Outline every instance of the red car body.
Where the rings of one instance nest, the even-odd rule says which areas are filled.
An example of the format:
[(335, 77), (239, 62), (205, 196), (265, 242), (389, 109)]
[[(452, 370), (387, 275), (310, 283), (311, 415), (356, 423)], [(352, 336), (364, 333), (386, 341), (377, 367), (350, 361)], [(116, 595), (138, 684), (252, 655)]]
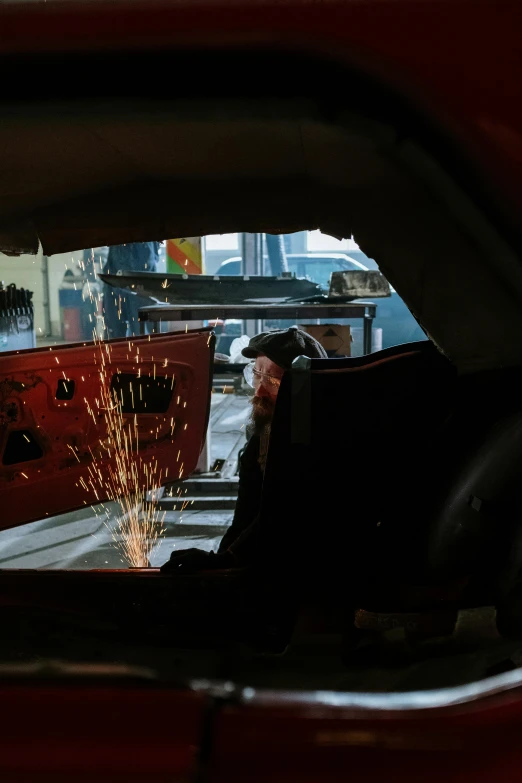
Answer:
[[(194, 470), (204, 441), (209, 411), (210, 377), (214, 340), (210, 330), (113, 340), (106, 344), (92, 342), (2, 354), (0, 358), (1, 409), (3, 418), (1, 449), (3, 464), (0, 498), (4, 511), (0, 527), (6, 528), (108, 500), (112, 492), (106, 481), (94, 479), (92, 455), (98, 453), (96, 461), (98, 476), (106, 477), (111, 469), (117, 471), (114, 453), (110, 448), (110, 421), (106, 417), (99, 376), (108, 368), (104, 384), (125, 403), (126, 419), (139, 446), (140, 461), (138, 482), (141, 487), (147, 484), (146, 471), (155, 471), (158, 487), (169, 480), (182, 480)], [(27, 461), (16, 451), (25, 446), (37, 450)], [(26, 492), (30, 483), (35, 492)]]
[[(6, 672), (0, 687), (3, 721), (0, 737), (0, 768), (4, 780), (124, 780), (301, 781), (381, 780), (398, 781), (517, 780), (520, 776), (522, 757), (519, 736), (522, 726), (522, 677), (514, 671), (468, 687), (412, 694), (360, 694), (264, 692), (192, 683), (192, 690), (171, 688), (140, 672), (65, 670), (62, 683), (41, 681), (46, 671), (15, 669)], [(277, 46), (293, 52), (317, 53), (361, 70), (417, 105), (428, 123), (447, 136), (490, 193), (491, 207), (515, 235), (522, 216), (522, 62), (520, 42), (522, 8), (519, 2), (448, 0), (394, 0), (384, 3), (373, 0), (209, 2), (101, 4), (55, 3), (3, 6), (0, 11), (0, 53), (5, 55), (110, 50), (140, 56), (147, 49), (204, 47)]]
[(179, 781), (201, 780), (287, 783), (356, 780), (425, 781), (497, 780), (516, 781), (522, 760), (518, 739), (521, 721), (520, 676), (505, 675), (469, 688), (413, 694), (255, 693), (251, 689), (217, 688), (199, 682), (191, 692), (156, 681), (147, 670), (92, 665), (59, 669), (33, 667), (2, 683), (0, 693), (5, 715), (0, 739), (2, 775), (5, 780), (80, 781)]

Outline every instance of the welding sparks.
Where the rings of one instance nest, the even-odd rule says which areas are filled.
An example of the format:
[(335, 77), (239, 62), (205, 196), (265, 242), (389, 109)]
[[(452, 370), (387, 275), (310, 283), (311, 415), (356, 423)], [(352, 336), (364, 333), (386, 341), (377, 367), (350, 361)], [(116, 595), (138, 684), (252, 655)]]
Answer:
[[(106, 436), (102, 438), (94, 452), (89, 448), (92, 462), (87, 468), (87, 475), (79, 479), (82, 488), (93, 498), (107, 497), (118, 504), (119, 508), (114, 520), (108, 517), (104, 522), (111, 534), (112, 540), (123, 559), (132, 567), (148, 567), (151, 553), (165, 531), (163, 524), (165, 513), (159, 510), (157, 489), (162, 485), (163, 475), (154, 456), (146, 463), (139, 454), (137, 417), (135, 413), (130, 421), (123, 413), (124, 400), (122, 387), (118, 392), (111, 385), (114, 370), (111, 366), (110, 345), (95, 337), (100, 366), (100, 398), (95, 400), (98, 415), (105, 425)], [(84, 397), (88, 413), (99, 427), (96, 414)], [(129, 389), (134, 409), (134, 387), (130, 382)], [(134, 346), (139, 356), (139, 348), (129, 343), (129, 350)], [(140, 401), (142, 398), (142, 387), (139, 383)], [(77, 453), (71, 448), (77, 460)]]

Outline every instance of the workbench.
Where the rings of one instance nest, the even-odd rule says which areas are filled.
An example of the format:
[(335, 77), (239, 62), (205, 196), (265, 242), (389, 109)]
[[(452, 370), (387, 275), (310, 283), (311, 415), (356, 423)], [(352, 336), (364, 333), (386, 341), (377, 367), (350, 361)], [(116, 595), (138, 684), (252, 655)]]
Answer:
[(210, 321), (231, 319), (248, 320), (293, 320), (297, 323), (311, 319), (363, 319), (363, 350), (365, 354), (371, 353), (373, 320), (376, 314), (377, 305), (371, 302), (361, 302), (335, 303), (330, 300), (328, 303), (286, 303), (280, 304), (250, 303), (231, 305), (200, 304), (158, 305), (144, 307), (139, 310), (140, 331), (143, 335), (146, 330), (145, 324), (153, 325), (151, 331), (160, 331), (162, 322)]

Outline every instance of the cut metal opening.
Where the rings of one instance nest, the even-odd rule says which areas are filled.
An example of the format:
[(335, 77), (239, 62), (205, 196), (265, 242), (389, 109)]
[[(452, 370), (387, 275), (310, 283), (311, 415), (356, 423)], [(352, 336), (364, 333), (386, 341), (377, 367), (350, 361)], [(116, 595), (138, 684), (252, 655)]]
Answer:
[(112, 396), (116, 395), (117, 400), (122, 406), (122, 413), (146, 413), (150, 414), (165, 413), (169, 408), (176, 384), (171, 378), (159, 377), (139, 376), (129, 373), (113, 374), (111, 385), (111, 392)]
[(75, 381), (70, 379), (59, 379), (57, 385), (56, 396), (55, 394), (57, 400), (70, 400), (73, 398), (75, 390)]
[(40, 458), (44, 455), (42, 449), (29, 430), (14, 430), (9, 433), (2, 460), (3, 465), (13, 465), (18, 463), (32, 461)]

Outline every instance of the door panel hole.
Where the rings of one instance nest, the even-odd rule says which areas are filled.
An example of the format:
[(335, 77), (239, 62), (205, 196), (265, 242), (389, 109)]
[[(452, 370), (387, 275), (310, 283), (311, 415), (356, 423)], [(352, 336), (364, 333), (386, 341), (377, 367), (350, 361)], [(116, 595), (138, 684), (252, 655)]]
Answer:
[(171, 378), (160, 377), (155, 379), (147, 376), (139, 376), (129, 373), (113, 374), (111, 385), (111, 395), (122, 407), (122, 413), (145, 413), (149, 414), (164, 413), (169, 409), (175, 386)]
[(29, 430), (15, 430), (10, 432), (5, 447), (2, 461), (4, 465), (11, 465), (23, 462), (27, 462), (41, 458), (44, 455), (42, 449)]
[(73, 398), (75, 389), (75, 381), (70, 379), (58, 379), (56, 395), (56, 400), (69, 400)]

